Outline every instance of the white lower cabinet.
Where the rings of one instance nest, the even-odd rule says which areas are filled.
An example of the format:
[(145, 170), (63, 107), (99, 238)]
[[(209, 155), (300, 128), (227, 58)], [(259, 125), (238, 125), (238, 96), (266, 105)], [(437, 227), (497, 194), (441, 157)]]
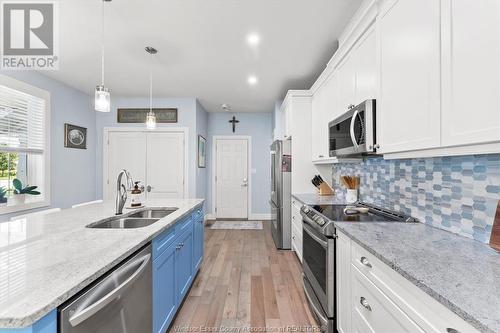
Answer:
[(292, 197), (292, 202), (291, 206), (292, 212), (291, 211), (292, 221), (292, 236), (291, 234), (292, 240), (292, 249), (296, 254), (300, 261), (302, 262), (302, 218), (300, 212), (300, 208), (303, 204), (301, 202), (293, 198)]
[(476, 329), (414, 285), (341, 232), (337, 230), (338, 235), (336, 251), (337, 259), (337, 269), (336, 273), (337, 285), (337, 328), (340, 333), (356, 332), (363, 333), (412, 332), (444, 333), (448, 332), (469, 333), (480, 333)]

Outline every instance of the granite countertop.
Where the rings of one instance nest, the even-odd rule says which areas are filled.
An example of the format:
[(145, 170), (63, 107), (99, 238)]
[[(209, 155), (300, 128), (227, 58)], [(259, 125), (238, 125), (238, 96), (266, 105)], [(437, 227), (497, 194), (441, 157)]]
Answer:
[[(150, 226), (134, 229), (91, 229), (84, 226), (115, 214), (115, 202), (108, 202), (70, 209), (55, 213), (0, 223), (0, 328), (18, 328), (30, 326), (94, 281), (173, 224), (180, 218), (188, 214), (197, 206), (204, 202), (200, 199), (155, 199), (146, 201), (146, 207), (177, 207), (178, 210)], [(125, 209), (124, 214), (134, 211)]]
[(340, 204), (345, 204), (345, 200), (342, 198), (338, 198), (340, 197), (332, 195), (330, 196), (321, 196), (317, 193), (292, 193), (292, 196), (304, 204), (309, 205), (317, 205)]
[(500, 254), (487, 245), (452, 233), (428, 226), (422, 223), (359, 223), (339, 222), (335, 226), (360, 245), (392, 268), (422, 290), (455, 313), (480, 331), (496, 333), (500, 332)]

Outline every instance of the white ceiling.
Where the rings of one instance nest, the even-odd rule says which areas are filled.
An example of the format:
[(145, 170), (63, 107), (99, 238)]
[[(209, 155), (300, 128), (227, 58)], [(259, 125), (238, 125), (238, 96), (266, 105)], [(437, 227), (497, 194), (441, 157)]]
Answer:
[[(332, 55), (336, 47), (336, 41), (341, 31), (360, 4), (362, 0), (114, 0), (106, 4), (106, 85), (112, 90), (112, 96), (148, 96), (149, 59), (144, 50), (144, 46), (151, 45), (160, 51), (155, 57), (154, 74), (154, 95), (164, 97), (197, 97), (209, 112), (218, 112), (222, 103), (229, 104), (234, 112), (270, 112), (274, 107), (274, 102), (283, 98), (287, 89), (308, 89)], [(43, 73), (89, 94), (100, 81), (100, 54), (101, 0), (62, 0), (60, 4), (60, 70)], [(246, 36), (253, 31), (262, 37), (258, 50), (253, 50), (246, 44)], [(255, 74), (260, 82), (251, 88), (247, 82), (249, 74)]]

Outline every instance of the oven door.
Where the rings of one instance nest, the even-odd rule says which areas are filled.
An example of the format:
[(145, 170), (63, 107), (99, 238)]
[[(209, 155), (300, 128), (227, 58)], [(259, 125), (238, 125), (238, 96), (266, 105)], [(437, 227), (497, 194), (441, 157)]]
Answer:
[(303, 223), (303, 268), (304, 274), (320, 304), (328, 318), (333, 318), (335, 313), (335, 242), (333, 238), (327, 238), (315, 230), (305, 221)]

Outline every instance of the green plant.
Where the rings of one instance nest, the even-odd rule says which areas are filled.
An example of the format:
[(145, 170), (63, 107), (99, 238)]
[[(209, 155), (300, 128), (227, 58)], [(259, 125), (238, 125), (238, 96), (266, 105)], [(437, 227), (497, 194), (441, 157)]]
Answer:
[(6, 194), (7, 194), (7, 190), (4, 188), (6, 187), (0, 186), (0, 199), (5, 198)]
[(36, 186), (30, 186), (28, 185), (25, 187), (24, 188), (22, 182), (18, 179), (17, 178), (13, 180), (14, 192), (14, 194), (22, 194), (39, 195), (42, 193), (41, 192), (34, 190), (38, 187)]

